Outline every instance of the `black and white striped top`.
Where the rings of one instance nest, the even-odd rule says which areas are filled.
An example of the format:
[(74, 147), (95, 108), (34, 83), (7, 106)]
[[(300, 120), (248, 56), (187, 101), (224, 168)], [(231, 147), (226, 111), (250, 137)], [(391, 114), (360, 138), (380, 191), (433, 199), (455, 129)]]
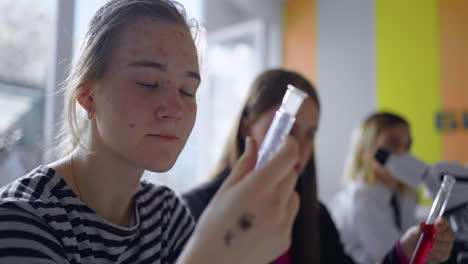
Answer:
[(100, 217), (88, 207), (82, 203), (67, 185), (65, 181), (50, 168), (40, 166), (29, 174), (0, 189), (0, 263), (5, 264), (36, 263), (34, 264), (72, 263), (174, 263), (193, 230), (194, 226), (191, 216), (175, 194), (169, 188), (141, 182), (139, 191), (134, 195), (135, 207), (135, 224), (128, 228), (112, 224)]

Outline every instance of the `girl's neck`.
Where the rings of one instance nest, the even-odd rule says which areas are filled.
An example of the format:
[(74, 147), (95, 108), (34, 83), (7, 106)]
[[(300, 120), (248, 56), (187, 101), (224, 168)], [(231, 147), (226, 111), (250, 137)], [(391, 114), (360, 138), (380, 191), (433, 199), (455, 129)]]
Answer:
[(109, 151), (107, 152), (103, 151), (90, 153), (82, 149), (78, 149), (56, 166), (56, 169), (81, 200), (101, 217), (115, 224), (125, 226), (130, 225), (130, 221), (133, 213), (133, 207), (132, 198), (138, 188), (140, 179), (143, 173), (143, 169), (134, 167), (126, 160)]

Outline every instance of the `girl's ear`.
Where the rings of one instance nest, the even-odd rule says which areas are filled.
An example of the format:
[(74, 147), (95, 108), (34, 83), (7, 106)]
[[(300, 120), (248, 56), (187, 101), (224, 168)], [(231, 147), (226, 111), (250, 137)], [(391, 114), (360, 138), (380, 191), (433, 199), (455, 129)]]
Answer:
[(93, 112), (93, 97), (91, 94), (91, 86), (87, 81), (86, 83), (79, 87), (78, 89), (78, 93), (77, 100), (78, 102), (87, 112), (92, 114)]

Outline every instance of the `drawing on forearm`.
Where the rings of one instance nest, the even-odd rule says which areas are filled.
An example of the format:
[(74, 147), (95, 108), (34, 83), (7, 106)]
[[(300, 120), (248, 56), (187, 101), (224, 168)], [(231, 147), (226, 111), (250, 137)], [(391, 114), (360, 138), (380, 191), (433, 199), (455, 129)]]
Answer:
[(254, 216), (250, 214), (244, 213), (244, 215), (243, 213), (239, 219), (239, 226), (243, 231), (247, 231), (251, 228), (253, 224)]
[(224, 237), (224, 241), (226, 246), (230, 246), (232, 242), (233, 238), (234, 240), (234, 236), (233, 232), (229, 231), (228, 230)]

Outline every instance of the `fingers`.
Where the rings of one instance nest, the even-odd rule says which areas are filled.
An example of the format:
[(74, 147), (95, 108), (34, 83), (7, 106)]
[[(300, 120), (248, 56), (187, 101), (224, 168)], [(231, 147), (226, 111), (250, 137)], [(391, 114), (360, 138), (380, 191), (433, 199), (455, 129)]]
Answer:
[[(261, 189), (273, 189), (284, 179), (285, 175), (289, 175), (298, 161), (298, 147), (294, 138), (290, 136), (287, 136), (284, 144), (280, 151), (274, 155), (272, 159), (266, 162), (264, 166), (253, 173), (250, 177), (246, 177), (253, 182), (253, 186), (261, 186)], [(247, 138), (246, 150), (234, 167), (230, 175), (220, 189), (223, 190), (227, 189), (244, 179), (246, 175), (254, 169), (257, 158), (257, 147), (253, 139)], [(297, 172), (294, 179), (297, 180)]]
[(424, 226), (424, 223), (420, 222), (419, 224), (411, 227), (406, 231), (400, 239), (399, 242), (404, 255), (409, 258), (414, 254), (414, 251), (419, 238), (421, 233)]
[(429, 251), (427, 256), (427, 260), (431, 262), (441, 262), (446, 261), (449, 257), (452, 250), (453, 244), (453, 243), (446, 242), (442, 243), (438, 243), (434, 242), (433, 246)]
[(284, 144), (280, 151), (274, 155), (272, 159), (267, 162), (264, 167), (260, 168), (256, 174), (256, 178), (268, 177), (268, 181), (264, 183), (270, 186), (276, 186), (284, 177), (284, 176), (289, 174), (297, 163), (299, 158), (299, 149), (296, 141), (292, 136), (287, 136)]
[(449, 242), (443, 241), (438, 241), (437, 243), (435, 240), (432, 248), (430, 251), (433, 255), (440, 256), (448, 256), (450, 253), (453, 245), (454, 244)]
[(425, 227), (425, 223), (423, 221), (419, 221), (418, 225), (419, 231), (418, 236), (419, 238), (419, 235), (423, 232)]
[(298, 193), (294, 191), (293, 191), (289, 197), (286, 209), (286, 225), (292, 229), (294, 221), (297, 215), (300, 205), (300, 198)]
[(436, 220), (434, 226), (436, 230), (436, 231), (443, 230), (451, 228), (450, 227), (448, 223), (448, 221), (443, 218), (440, 218)]
[(248, 173), (254, 169), (256, 163), (257, 157), (257, 145), (255, 141), (249, 137), (246, 137), (246, 146), (244, 152), (240, 158), (236, 163), (230, 175), (225, 181), (220, 189), (221, 190), (227, 189), (234, 185), (243, 179)]
[(292, 196), (295, 191), (295, 188), (297, 180), (297, 174), (295, 171), (291, 171), (283, 180), (279, 182), (278, 186), (276, 191), (277, 197), (286, 197), (280, 201), (280, 206), (285, 207), (286, 207), (289, 202), (287, 198)]
[(436, 221), (435, 226), (436, 231), (435, 238), (436, 241), (442, 241), (453, 242), (455, 238), (455, 234), (451, 228), (447, 220), (441, 218)]
[(436, 231), (434, 240), (433, 245), (428, 254), (428, 260), (437, 262), (441, 262), (446, 260), (450, 255), (453, 246), (453, 242), (455, 238), (455, 233), (454, 233), (446, 220), (441, 218), (436, 221), (435, 226)]
[(435, 240), (438, 241), (453, 242), (455, 238), (455, 234), (451, 229), (447, 229), (443, 232), (441, 232), (437, 231), (435, 235)]

